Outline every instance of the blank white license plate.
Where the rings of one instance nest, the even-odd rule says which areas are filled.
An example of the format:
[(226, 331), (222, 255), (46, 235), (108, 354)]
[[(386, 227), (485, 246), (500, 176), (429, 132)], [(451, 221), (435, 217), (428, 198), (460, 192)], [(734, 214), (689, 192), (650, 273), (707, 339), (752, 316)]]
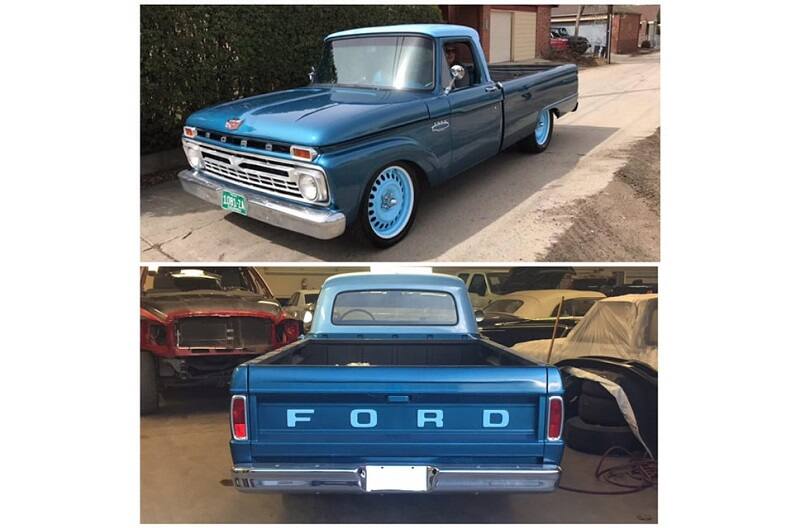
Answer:
[(366, 491), (428, 491), (427, 466), (366, 466)]

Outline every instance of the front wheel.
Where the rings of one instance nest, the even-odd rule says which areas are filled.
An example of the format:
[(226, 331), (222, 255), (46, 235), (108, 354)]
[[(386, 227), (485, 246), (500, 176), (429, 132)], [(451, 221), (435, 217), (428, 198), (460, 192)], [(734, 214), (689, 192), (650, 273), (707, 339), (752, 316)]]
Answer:
[(371, 180), (363, 201), (361, 215), (361, 221), (363, 229), (370, 242), (381, 248), (387, 248), (399, 242), (409, 231), (415, 218), (417, 203), (417, 186), (413, 170), (403, 164), (391, 164), (378, 172)]
[(533, 133), (521, 142), (521, 147), (525, 152), (534, 153), (540, 153), (547, 149), (551, 140), (553, 128), (553, 112), (550, 110), (543, 110), (538, 114), (536, 125)]

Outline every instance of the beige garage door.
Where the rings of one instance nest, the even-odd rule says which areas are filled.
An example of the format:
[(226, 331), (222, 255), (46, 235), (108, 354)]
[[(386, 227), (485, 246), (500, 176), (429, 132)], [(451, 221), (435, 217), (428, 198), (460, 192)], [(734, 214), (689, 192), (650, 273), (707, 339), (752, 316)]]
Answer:
[(490, 13), (490, 54), (489, 61), (492, 63), (506, 62), (511, 61), (512, 12), (507, 11), (500, 11), (492, 10)]
[(532, 12), (514, 11), (513, 16), (512, 43), (512, 60), (516, 62), (533, 59), (536, 54), (535, 44), (536, 38), (536, 13)]

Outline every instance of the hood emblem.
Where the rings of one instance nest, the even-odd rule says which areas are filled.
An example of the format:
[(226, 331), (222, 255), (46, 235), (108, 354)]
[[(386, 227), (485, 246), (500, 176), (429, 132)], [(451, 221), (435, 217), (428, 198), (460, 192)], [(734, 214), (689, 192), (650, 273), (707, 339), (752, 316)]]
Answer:
[(236, 130), (239, 128), (243, 121), (243, 119), (235, 118), (226, 121), (225, 126), (226, 129), (231, 130)]

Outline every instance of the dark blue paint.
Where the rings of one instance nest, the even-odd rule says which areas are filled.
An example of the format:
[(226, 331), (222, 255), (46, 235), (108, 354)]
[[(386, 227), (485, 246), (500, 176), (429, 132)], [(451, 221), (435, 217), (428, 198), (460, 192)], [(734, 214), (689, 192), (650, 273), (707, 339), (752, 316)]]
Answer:
[[(577, 71), (574, 65), (566, 65), (503, 82), (501, 90), (485, 91), (494, 86), (477, 34), (473, 29), (461, 26), (433, 24), (364, 28), (332, 34), (326, 40), (380, 34), (418, 34), (433, 38), (436, 44), (435, 65), (436, 87), (431, 91), (379, 90), (364, 88), (348, 88), (317, 85), (255, 96), (206, 108), (189, 116), (186, 125), (224, 133), (226, 120), (237, 117), (245, 120), (235, 134), (269, 141), (315, 147), (321, 153), (315, 162), (327, 170), (332, 199), (328, 208), (344, 212), (349, 223), (356, 221), (368, 181), (388, 164), (405, 161), (419, 168), (430, 185), (437, 185), (487, 159), (533, 133), (538, 114), (544, 108), (556, 109), (560, 116), (573, 110), (577, 101)], [(484, 84), (445, 94), (446, 67), (441, 51), (444, 41), (453, 39), (470, 40)], [(449, 128), (434, 133), (438, 121), (449, 121)], [(254, 150), (227, 143), (226, 148), (250, 152)], [(289, 157), (273, 151), (272, 156)], [(197, 141), (212, 141), (198, 136)]]
[[(502, 463), (525, 464), (559, 464), (563, 451), (563, 441), (546, 441), (546, 412), (549, 396), (564, 394), (558, 369), (533, 363), (511, 366), (376, 366), (364, 367), (285, 365), (270, 364), (268, 357), (282, 353), (278, 351), (238, 367), (233, 374), (230, 392), (248, 396), (249, 441), (230, 441), (234, 464), (256, 462), (383, 462), (415, 464), (453, 463), (480, 464)], [(408, 275), (356, 273), (331, 277), (321, 288), (310, 335), (319, 340), (398, 338), (424, 341), (444, 338), (467, 341), (480, 340), (464, 282), (455, 277), (433, 274)], [(425, 290), (450, 293), (456, 301), (458, 323), (451, 326), (386, 326), (340, 327), (329, 322), (333, 301), (340, 292), (373, 288)], [(350, 413), (356, 408), (376, 411), (375, 427), (363, 428), (351, 426)], [(483, 410), (505, 410), (510, 418), (506, 427), (483, 427)], [(436, 408), (444, 412), (441, 429), (427, 423), (420, 429), (416, 411)], [(299, 421), (289, 428), (287, 409), (314, 409), (311, 421)]]

